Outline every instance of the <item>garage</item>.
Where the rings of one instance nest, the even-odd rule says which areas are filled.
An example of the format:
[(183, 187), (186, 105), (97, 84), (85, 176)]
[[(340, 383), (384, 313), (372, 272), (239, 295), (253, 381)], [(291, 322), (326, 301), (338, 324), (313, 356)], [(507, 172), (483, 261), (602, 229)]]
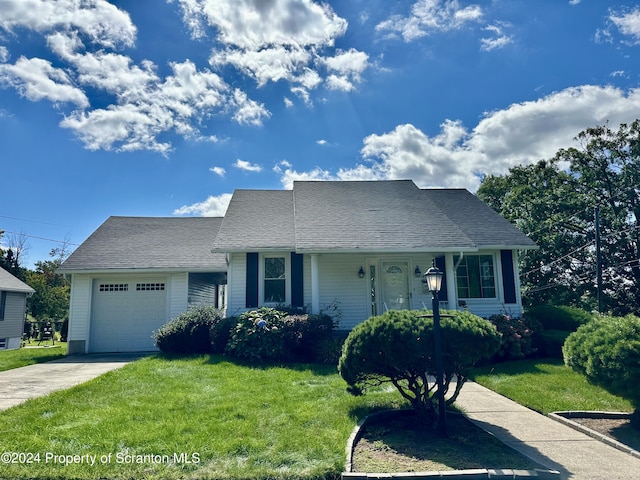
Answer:
[(95, 279), (93, 283), (89, 351), (94, 353), (103, 352), (131, 352), (156, 350), (151, 333), (167, 322), (167, 278), (112, 278)]

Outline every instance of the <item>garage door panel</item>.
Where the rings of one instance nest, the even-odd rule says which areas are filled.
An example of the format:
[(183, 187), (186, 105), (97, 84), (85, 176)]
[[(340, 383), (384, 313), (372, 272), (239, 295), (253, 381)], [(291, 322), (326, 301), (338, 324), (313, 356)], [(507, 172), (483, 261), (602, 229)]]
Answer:
[(93, 352), (118, 352), (155, 350), (151, 336), (153, 331), (161, 327), (167, 320), (167, 302), (166, 279), (156, 279), (112, 280), (99, 279), (94, 281), (94, 289), (89, 350)]

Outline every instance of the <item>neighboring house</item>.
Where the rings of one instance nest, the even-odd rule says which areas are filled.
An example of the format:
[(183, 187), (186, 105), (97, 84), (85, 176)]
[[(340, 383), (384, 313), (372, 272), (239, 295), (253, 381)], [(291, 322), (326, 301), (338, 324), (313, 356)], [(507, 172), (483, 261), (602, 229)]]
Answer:
[(318, 312), (335, 304), (341, 311), (340, 329), (348, 330), (372, 315), (380, 314), (390, 309), (418, 309), (431, 307), (431, 296), (421, 281), (421, 276), (434, 262), (445, 274), (440, 298), (444, 307), (455, 309), (463, 306), (482, 317), (502, 312), (519, 316), (522, 311), (517, 256), (519, 250), (536, 248), (535, 243), (475, 196), (463, 189), (420, 189), (410, 180), (399, 181), (340, 182), (296, 181), (291, 191), (236, 190), (213, 245), (213, 251), (226, 254), (228, 286), (227, 313), (233, 315), (251, 308), (281, 304), (310, 307), (311, 312)]
[(225, 307), (228, 316), (259, 307), (286, 304), (305, 307), (313, 313), (337, 307), (341, 315), (339, 330), (349, 330), (367, 318), (390, 309), (420, 309), (431, 306), (431, 295), (420, 280), (433, 261), (445, 274), (440, 298), (445, 308), (466, 308), (483, 317), (502, 312), (514, 315), (522, 314), (517, 251), (536, 248), (535, 243), (466, 189), (419, 189), (411, 180), (334, 182), (316, 181), (295, 182), (292, 190), (236, 190), (224, 218), (156, 218), (110, 217), (58, 269), (69, 276), (72, 284), (69, 330), (69, 353), (153, 350), (151, 332), (195, 303), (210, 303)]
[(192, 305), (203, 303), (223, 307), (225, 299), (226, 267), (224, 254), (211, 254), (211, 246), (223, 219), (210, 217), (196, 218), (110, 217), (65, 260), (58, 271), (71, 280), (71, 289), (68, 343), (68, 353), (147, 351), (155, 349), (151, 333)]
[(0, 267), (0, 350), (5, 349), (16, 349), (20, 347), (24, 328), (26, 305), (26, 300), (28, 296), (34, 293), (34, 289), (29, 286), (5, 270)]

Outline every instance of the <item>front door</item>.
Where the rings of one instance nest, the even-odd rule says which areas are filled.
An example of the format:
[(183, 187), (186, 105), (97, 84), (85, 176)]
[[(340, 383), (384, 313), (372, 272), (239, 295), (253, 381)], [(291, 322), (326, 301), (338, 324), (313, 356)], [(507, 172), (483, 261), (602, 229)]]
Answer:
[(408, 276), (409, 266), (407, 261), (383, 261), (381, 264), (381, 288), (382, 312), (390, 310), (397, 310), (410, 309), (409, 277)]

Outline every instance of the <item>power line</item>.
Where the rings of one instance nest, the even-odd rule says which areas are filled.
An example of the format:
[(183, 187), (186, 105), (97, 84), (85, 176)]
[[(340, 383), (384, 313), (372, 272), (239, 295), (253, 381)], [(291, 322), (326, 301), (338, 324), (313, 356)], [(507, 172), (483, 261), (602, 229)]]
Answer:
[(57, 243), (71, 245), (78, 246), (79, 244), (71, 242), (64, 240), (58, 240), (32, 235), (27, 234), (20, 232), (15, 232), (11, 231), (3, 230), (4, 233), (8, 233), (37, 239)]
[(45, 225), (58, 226), (69, 228), (73, 228), (69, 225), (65, 225), (54, 223), (38, 221), (39, 220), (34, 220), (26, 219), (15, 217), (3, 215), (0, 215), (0, 218), (4, 218), (14, 220), (23, 221), (32, 223), (36, 223)]

